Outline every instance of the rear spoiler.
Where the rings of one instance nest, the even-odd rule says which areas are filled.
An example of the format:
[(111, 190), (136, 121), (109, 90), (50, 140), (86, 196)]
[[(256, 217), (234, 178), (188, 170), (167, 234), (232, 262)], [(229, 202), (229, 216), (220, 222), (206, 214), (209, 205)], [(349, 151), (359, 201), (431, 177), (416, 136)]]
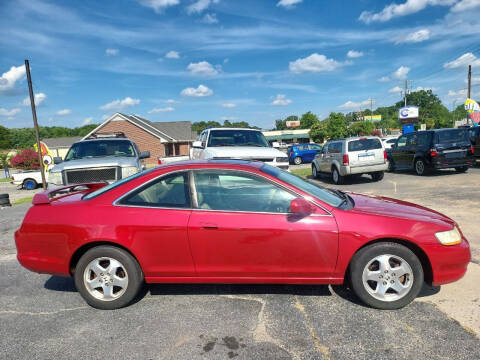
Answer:
[(70, 193), (78, 191), (84, 191), (86, 187), (89, 192), (104, 187), (108, 183), (98, 182), (96, 183), (91, 183), (75, 184), (67, 186), (53, 188), (50, 190), (46, 190), (42, 192), (35, 195), (32, 201), (32, 205), (46, 204), (50, 203), (54, 198), (56, 194), (63, 193)]

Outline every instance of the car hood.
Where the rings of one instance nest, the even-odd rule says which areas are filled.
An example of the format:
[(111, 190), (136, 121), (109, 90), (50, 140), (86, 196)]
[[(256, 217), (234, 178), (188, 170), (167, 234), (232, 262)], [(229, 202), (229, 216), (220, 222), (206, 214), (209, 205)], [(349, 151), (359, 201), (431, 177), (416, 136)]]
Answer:
[(372, 196), (363, 194), (351, 193), (347, 193), (353, 198), (355, 205), (352, 210), (353, 212), (387, 216), (400, 217), (420, 221), (430, 221), (443, 223), (449, 226), (454, 226), (455, 222), (448, 217), (438, 212), (428, 208), (415, 204), (391, 198), (386, 197)]
[(286, 154), (274, 148), (266, 147), (242, 146), (223, 146), (221, 147), (211, 147), (207, 148), (209, 154), (214, 157), (225, 158), (248, 159), (264, 158), (287, 157)]
[(132, 166), (136, 166), (136, 158), (132, 157), (119, 157), (111, 156), (113, 157), (93, 158), (87, 158), (75, 160), (71, 160), (63, 162), (54, 166), (50, 171), (56, 172), (65, 170), (70, 169), (85, 168), (98, 167), (105, 167), (118, 166), (123, 167)]

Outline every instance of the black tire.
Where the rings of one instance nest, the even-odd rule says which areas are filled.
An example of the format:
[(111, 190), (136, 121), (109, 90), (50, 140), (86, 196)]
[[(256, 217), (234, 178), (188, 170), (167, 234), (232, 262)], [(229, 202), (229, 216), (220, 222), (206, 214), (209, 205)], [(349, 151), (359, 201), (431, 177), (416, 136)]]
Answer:
[[(94, 308), (106, 310), (111, 310), (124, 307), (131, 303), (135, 298), (143, 285), (143, 273), (138, 263), (134, 257), (122, 249), (115, 247), (102, 245), (88, 250), (79, 260), (75, 268), (74, 279), (76, 288), (87, 303)], [(99, 258), (110, 258), (120, 262), (126, 273), (128, 280), (128, 284), (124, 292), (117, 298), (113, 300), (101, 300), (90, 293), (86, 286), (84, 281), (85, 271), (90, 263)]]
[(394, 172), (395, 170), (395, 164), (393, 160), (394, 159), (388, 159), (388, 171), (390, 172)]
[(426, 164), (424, 160), (420, 158), (416, 158), (414, 162), (414, 169), (417, 175), (422, 176), (426, 174), (427, 174), (427, 169)]
[(7, 199), (9, 198), (9, 194), (3, 193), (5, 194), (0, 194), (0, 199), (8, 198)]
[(293, 161), (295, 165), (299, 165), (302, 164), (302, 160), (301, 157), (297, 157), (299, 156), (295, 157)]
[(9, 200), (9, 199), (2, 198), (1, 200), (0, 198), (0, 206), (11, 206), (11, 204)]
[(457, 167), (456, 166), (455, 171), (459, 173), (464, 173), (468, 171), (468, 167), (466, 166), (462, 167)]
[(379, 171), (377, 172), (371, 173), (372, 180), (375, 181), (381, 181), (384, 177), (384, 173), (383, 171)]
[[(359, 250), (353, 257), (350, 264), (349, 278), (351, 287), (355, 294), (366, 304), (374, 308), (385, 310), (399, 309), (407, 305), (415, 299), (419, 293), (424, 283), (424, 274), (421, 262), (418, 258), (411, 250), (404, 246), (396, 243), (388, 242), (380, 242), (365, 247)], [(389, 254), (393, 258), (400, 258), (408, 264), (411, 270), (413, 277), (401, 276), (406, 282), (411, 281), (411, 286), (408, 291), (403, 296), (396, 300), (381, 300), (375, 297), (367, 290), (367, 286), (371, 286), (372, 282), (369, 282), (364, 286), (363, 275), (364, 269), (378, 256)], [(390, 281), (395, 281), (395, 266), (386, 272), (381, 272), (383, 280), (378, 279), (388, 286)], [(399, 295), (389, 287), (386, 292), (392, 291), (386, 295), (391, 298)], [(375, 285), (379, 287), (380, 282)], [(376, 265), (373, 262), (371, 266)]]
[(28, 190), (32, 190), (36, 189), (38, 185), (36, 181), (33, 179), (32, 179), (29, 178), (24, 180), (22, 185), (24, 189)]
[(318, 178), (319, 176), (319, 174), (315, 164), (312, 164), (312, 174), (313, 178)]
[(343, 184), (345, 179), (345, 177), (340, 175), (340, 174), (337, 168), (335, 166), (333, 167), (332, 168), (332, 180), (334, 184), (339, 185)]

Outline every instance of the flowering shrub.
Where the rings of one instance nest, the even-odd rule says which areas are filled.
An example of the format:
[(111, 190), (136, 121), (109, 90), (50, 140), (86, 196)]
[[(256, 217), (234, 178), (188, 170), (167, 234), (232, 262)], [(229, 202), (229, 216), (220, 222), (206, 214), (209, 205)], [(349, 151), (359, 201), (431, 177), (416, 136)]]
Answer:
[(39, 169), (40, 167), (38, 157), (38, 153), (31, 149), (25, 149), (18, 154), (13, 157), (10, 161), (11, 165), (15, 168), (28, 169)]

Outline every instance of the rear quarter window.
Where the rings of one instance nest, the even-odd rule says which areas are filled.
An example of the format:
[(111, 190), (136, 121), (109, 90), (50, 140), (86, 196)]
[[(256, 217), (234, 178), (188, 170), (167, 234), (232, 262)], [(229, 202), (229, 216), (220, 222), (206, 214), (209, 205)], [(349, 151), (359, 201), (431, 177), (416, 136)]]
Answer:
[(354, 140), (349, 142), (348, 145), (348, 151), (351, 152), (366, 150), (381, 149), (382, 147), (381, 141), (378, 139), (360, 139), (358, 140)]

